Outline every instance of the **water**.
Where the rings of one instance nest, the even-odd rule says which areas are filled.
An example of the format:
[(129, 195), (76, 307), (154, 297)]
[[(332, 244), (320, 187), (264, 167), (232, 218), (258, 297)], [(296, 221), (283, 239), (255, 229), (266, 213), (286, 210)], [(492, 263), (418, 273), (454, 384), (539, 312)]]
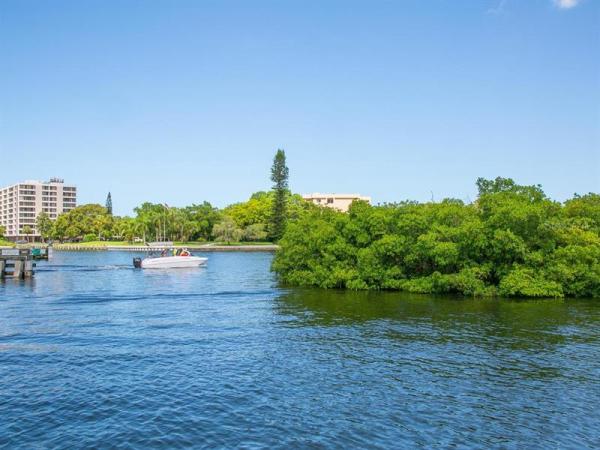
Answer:
[(54, 261), (40, 264), (32, 282), (7, 281), (0, 285), (0, 445), (9, 448), (353, 448), (598, 448), (600, 444), (600, 302), (591, 300), (549, 301), (470, 300), (389, 293), (361, 293), (278, 288), (269, 270), (271, 255), (259, 253), (210, 253), (207, 269), (151, 272), (131, 269), (132, 253), (56, 253)]

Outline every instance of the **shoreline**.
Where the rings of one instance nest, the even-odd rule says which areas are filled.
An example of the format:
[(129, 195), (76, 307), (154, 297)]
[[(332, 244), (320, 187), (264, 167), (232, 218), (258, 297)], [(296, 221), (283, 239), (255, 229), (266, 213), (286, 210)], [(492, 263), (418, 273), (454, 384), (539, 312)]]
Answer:
[(210, 252), (274, 252), (279, 249), (279, 246), (274, 244), (268, 245), (214, 245), (210, 244), (206, 245), (190, 245), (153, 247), (137, 245), (101, 246), (68, 245), (62, 244), (61, 245), (52, 247), (53, 251), (59, 252), (66, 251), (88, 251), (92, 252), (99, 251), (117, 251), (140, 252), (149, 252), (182, 247), (193, 251)]

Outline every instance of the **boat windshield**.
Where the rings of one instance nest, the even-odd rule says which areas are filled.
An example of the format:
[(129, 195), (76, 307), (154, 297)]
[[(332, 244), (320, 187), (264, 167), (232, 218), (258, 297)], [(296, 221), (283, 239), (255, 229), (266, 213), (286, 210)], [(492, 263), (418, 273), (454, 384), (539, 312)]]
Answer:
[(171, 249), (165, 249), (158, 251), (153, 251), (148, 254), (148, 258), (166, 257), (175, 256), (191, 256), (191, 253), (185, 248), (173, 248)]

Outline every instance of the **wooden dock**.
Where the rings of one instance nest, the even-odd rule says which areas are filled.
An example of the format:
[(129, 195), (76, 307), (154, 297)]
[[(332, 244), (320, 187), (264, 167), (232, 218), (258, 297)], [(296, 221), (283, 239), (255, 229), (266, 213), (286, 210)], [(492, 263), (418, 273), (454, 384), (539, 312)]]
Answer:
[(20, 279), (33, 278), (35, 265), (34, 258), (30, 249), (5, 249), (0, 250), (0, 279), (8, 278)]

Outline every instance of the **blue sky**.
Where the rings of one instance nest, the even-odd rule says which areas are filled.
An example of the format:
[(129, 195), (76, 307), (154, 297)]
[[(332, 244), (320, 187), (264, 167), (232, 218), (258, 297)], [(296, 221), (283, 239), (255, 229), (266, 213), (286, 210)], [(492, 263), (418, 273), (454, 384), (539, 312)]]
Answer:
[(451, 198), (474, 199), (476, 177), (508, 176), (522, 183), (540, 183), (551, 197), (562, 200), (575, 193), (600, 192), (600, 2), (596, 0), (568, 0), (244, 1), (54, 1), (0, 0), (0, 184), (59, 176), (79, 186), (79, 202), (102, 202), (111, 190), (116, 213), (125, 214), (144, 200), (180, 205), (207, 200), (219, 206), (246, 199), (253, 191), (269, 189), (269, 167), (277, 147), (286, 149), (292, 190), (296, 192), (356, 192), (373, 197), (374, 202)]

